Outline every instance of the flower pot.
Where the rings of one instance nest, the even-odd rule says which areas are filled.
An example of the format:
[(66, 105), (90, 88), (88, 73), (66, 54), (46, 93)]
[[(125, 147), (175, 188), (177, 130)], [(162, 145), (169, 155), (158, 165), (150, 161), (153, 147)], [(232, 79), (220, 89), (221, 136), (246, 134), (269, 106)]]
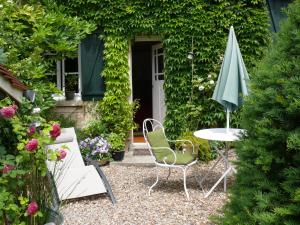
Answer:
[(125, 151), (115, 151), (113, 152), (112, 153), (112, 157), (114, 161), (122, 161), (124, 159)]
[(65, 96), (66, 100), (73, 100), (75, 95), (75, 91), (65, 91)]
[(110, 164), (110, 161), (105, 159), (103, 160), (99, 160), (98, 162), (100, 167), (101, 166), (106, 166)]

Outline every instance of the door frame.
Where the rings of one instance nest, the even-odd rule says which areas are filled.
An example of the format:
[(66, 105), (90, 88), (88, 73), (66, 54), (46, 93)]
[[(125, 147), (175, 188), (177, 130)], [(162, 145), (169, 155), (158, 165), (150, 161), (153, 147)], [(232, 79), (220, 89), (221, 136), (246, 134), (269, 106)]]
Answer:
[[(162, 42), (162, 38), (159, 36), (135, 36), (135, 38), (131, 40), (129, 40), (128, 62), (129, 68), (129, 77), (131, 93), (129, 99), (128, 99), (131, 104), (133, 101), (133, 94), (132, 89), (133, 91), (132, 76), (132, 45), (136, 42), (153, 42), (155, 41)], [(136, 148), (142, 149), (146, 149), (147, 147), (146, 143), (134, 143), (133, 140), (133, 130), (131, 130), (130, 139), (130, 146), (129, 148), (130, 150)]]

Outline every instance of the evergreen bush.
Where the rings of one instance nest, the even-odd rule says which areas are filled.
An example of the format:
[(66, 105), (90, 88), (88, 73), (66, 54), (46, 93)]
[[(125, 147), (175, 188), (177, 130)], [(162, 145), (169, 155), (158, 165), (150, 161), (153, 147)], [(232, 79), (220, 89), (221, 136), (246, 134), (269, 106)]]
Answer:
[(230, 196), (230, 202), (224, 207), (224, 216), (217, 219), (218, 224), (241, 224), (245, 225), (250, 224), (290, 225), (300, 224), (300, 99), (300, 0), (296, 0), (287, 9), (288, 19), (282, 23), (281, 30), (276, 37), (264, 60), (260, 64), (257, 70), (251, 78), (251, 94), (245, 103), (242, 115), (242, 127), (247, 130), (247, 137), (239, 143), (236, 149), (238, 157), (238, 171), (235, 184), (232, 188)]

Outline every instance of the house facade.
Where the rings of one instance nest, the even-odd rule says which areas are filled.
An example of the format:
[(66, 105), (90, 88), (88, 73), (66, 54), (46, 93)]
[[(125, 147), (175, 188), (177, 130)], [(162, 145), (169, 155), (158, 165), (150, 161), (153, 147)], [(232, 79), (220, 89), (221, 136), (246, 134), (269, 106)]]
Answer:
[[(86, 7), (78, 7), (70, 0), (65, 3), (69, 10), (70, 14), (81, 14), (83, 18), (93, 19), (98, 21), (100, 29), (83, 40), (78, 49), (78, 57), (74, 59), (68, 59), (57, 63), (55, 77), (58, 88), (64, 91), (68, 84), (68, 77), (77, 76), (77, 83), (75, 99), (70, 101), (59, 100), (55, 111), (71, 115), (77, 122), (79, 127), (84, 126), (86, 120), (91, 117), (91, 110), (93, 103), (104, 98), (106, 91), (111, 90), (107, 84), (118, 78), (118, 64), (110, 65), (109, 56), (119, 47), (110, 43), (110, 37), (119, 38), (126, 42), (127, 56), (120, 55), (120, 60), (127, 62), (127, 71), (130, 93), (126, 99), (130, 102), (138, 99), (140, 106), (134, 117), (135, 122), (139, 124), (139, 129), (134, 132), (140, 133), (142, 122), (145, 118), (154, 118), (166, 122), (167, 128), (170, 132), (177, 132), (179, 127), (185, 127), (187, 117), (191, 124), (198, 126), (216, 126), (217, 116), (211, 114), (210, 122), (203, 123), (196, 118), (212, 112), (206, 106), (211, 94), (211, 86), (205, 94), (197, 92), (200, 81), (211, 74), (216, 79), (220, 64), (219, 59), (225, 50), (225, 43), (229, 27), (232, 23), (235, 27), (242, 51), (245, 56), (248, 67), (254, 66), (253, 61), (261, 57), (261, 46), (266, 45), (266, 39), (261, 35), (267, 35), (265, 29), (269, 29), (268, 21), (270, 21), (274, 31), (278, 30), (278, 20), (282, 17), (281, 8), (287, 5), (287, 1), (261, 1), (257, 3), (248, 3), (234, 4), (230, 1), (225, 0), (226, 4), (213, 2), (208, 3), (184, 1), (177, 6), (169, 0), (169, 10), (168, 3), (160, 3), (156, 1), (150, 1), (146, 4), (142, 1), (123, 3), (119, 6), (112, 4), (104, 7), (103, 3), (86, 4)], [(108, 78), (103, 71), (108, 67), (112, 68), (109, 73), (116, 69), (115, 76)], [(191, 100), (195, 116), (185, 114), (192, 110), (184, 106)], [(186, 56), (191, 50), (195, 57), (192, 67)], [(109, 10), (117, 12), (121, 18), (115, 20), (118, 16), (109, 15)], [(101, 11), (103, 18), (94, 16)], [(268, 13), (269, 8), (271, 20), (267, 19)], [(198, 109), (197, 105), (203, 105), (202, 109)], [(101, 8), (98, 12), (95, 7)]]

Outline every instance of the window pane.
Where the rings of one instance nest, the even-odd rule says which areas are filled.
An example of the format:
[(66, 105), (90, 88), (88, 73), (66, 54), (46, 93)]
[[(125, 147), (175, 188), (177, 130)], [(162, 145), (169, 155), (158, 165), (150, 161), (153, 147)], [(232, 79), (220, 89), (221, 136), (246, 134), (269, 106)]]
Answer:
[(66, 75), (65, 76), (65, 90), (68, 91), (75, 91), (77, 93), (79, 92), (78, 87), (78, 74), (68, 74)]
[(65, 71), (66, 73), (73, 72), (78, 72), (78, 58), (71, 59), (67, 58), (66, 60), (65, 58)]
[(163, 73), (164, 65), (163, 59), (163, 55), (159, 55), (158, 58), (158, 73)]

